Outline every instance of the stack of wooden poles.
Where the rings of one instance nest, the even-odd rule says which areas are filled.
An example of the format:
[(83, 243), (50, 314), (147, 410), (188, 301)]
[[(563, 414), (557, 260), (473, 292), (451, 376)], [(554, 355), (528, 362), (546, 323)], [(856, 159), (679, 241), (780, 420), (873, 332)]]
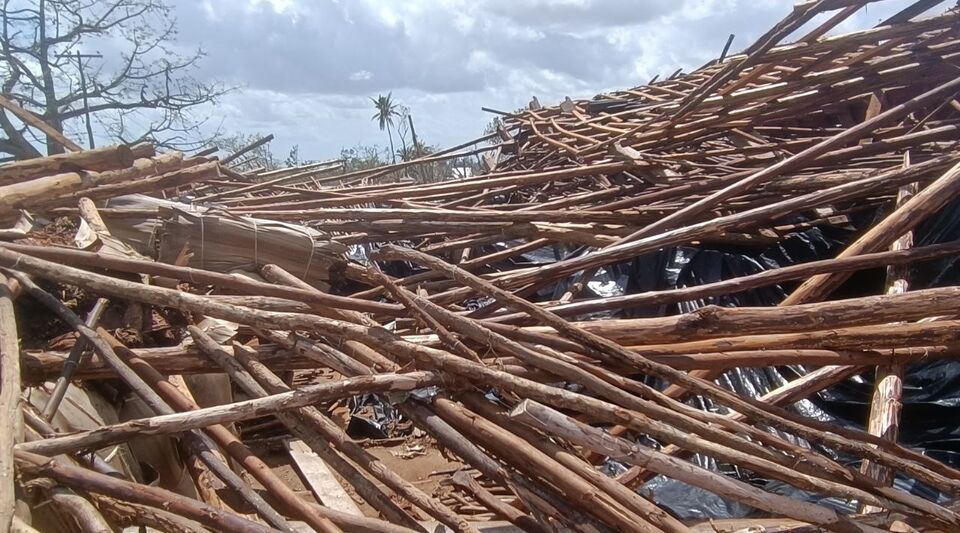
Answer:
[[(80, 217), (101, 239), (85, 249), (12, 240), (0, 244), (0, 425), (0, 524), (30, 531), (28, 507), (49, 503), (75, 531), (110, 531), (125, 525), (166, 531), (433, 531), (433, 523), (461, 533), (485, 530), (493, 518), (530, 532), (839, 531), (960, 531), (960, 470), (898, 443), (903, 380), (912, 363), (960, 357), (960, 286), (919, 287), (912, 278), (930, 263), (958, 256), (960, 243), (942, 241), (915, 247), (914, 231), (955, 205), (960, 191), (960, 11), (920, 0), (874, 27), (840, 35), (829, 33), (872, 1), (806, 0), (739, 55), (726, 54), (695, 71), (627, 90), (501, 115), (495, 132), (441, 152), (374, 169), (344, 172), (338, 160), (272, 171), (248, 171), (206, 155), (155, 154), (149, 146), (115, 147), (13, 163), (0, 167), (0, 217)], [(104, 200), (133, 193), (186, 200), (231, 217), (279, 221), (311, 228), (352, 250), (338, 259), (323, 287), (259, 259), (253, 235), (249, 273), (220, 272), (157, 260), (148, 250), (112, 236), (130, 219), (152, 213), (106, 206)], [(849, 238), (827, 257), (698, 285), (601, 296), (592, 286), (606, 272), (655, 252), (679, 247), (763, 249), (814, 228), (844, 228)], [(384, 465), (331, 418), (330, 402), (376, 394), (464, 466), (451, 480), (457, 500), (424, 491), (401, 469)], [(300, 497), (232, 430), (235, 423), (270, 416), (315, 452), (372, 511), (358, 515)], [(174, 436), (196, 492), (193, 498), (151, 485), (110, 463), (117, 447), (148, 436)], [(65, 393), (102, 383), (135, 396), (150, 414), (77, 432), (51, 424)], [(822, 421), (793, 408), (796, 404), (859, 374), (876, 382), (870, 414), (856, 428)], [(749, 519), (703, 523), (670, 513), (671, 503), (644, 488), (659, 475), (756, 510)], [(175, 345), (135, 346), (96, 322), (107, 306), (137, 309), (141, 316), (174, 311), (182, 320)], [(27, 299), (77, 333), (69, 350), (20, 350), (17, 326), (40, 318), (14, 312)], [(730, 370), (785, 366), (801, 370), (797, 378), (759, 397), (738, 394), (714, 381)], [(183, 383), (183, 375), (225, 374), (245, 400), (201, 407)], [(679, 303), (706, 302), (773, 286), (789, 295), (769, 308), (703, 305), (681, 314)], [(417, 184), (417, 166), (475, 157), (486, 170), (474, 176)], [(54, 287), (75, 287), (98, 300), (92, 309), (69, 308)], [(885, 268), (886, 282), (867, 289), (849, 286), (854, 273)], [(294, 386), (287, 373), (320, 367), (332, 378)], [(918, 482), (941, 496), (936, 502), (893, 485), (893, 479)], [(217, 338), (203, 324), (212, 319), (235, 326), (230, 336)], [(734, 476), (701, 466), (695, 455), (737, 468)], [(610, 460), (630, 467), (615, 477), (601, 467)], [(533, 263), (523, 258), (546, 250), (555, 259)], [(828, 503), (852, 502), (855, 513)]]

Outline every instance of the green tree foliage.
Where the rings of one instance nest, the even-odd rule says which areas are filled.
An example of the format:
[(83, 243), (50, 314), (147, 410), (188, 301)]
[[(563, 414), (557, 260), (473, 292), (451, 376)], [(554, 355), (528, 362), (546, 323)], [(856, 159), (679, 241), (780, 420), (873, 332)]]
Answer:
[(392, 129), (395, 124), (394, 119), (401, 116), (397, 105), (392, 99), (392, 92), (385, 96), (381, 94), (376, 98), (371, 98), (376, 111), (371, 120), (377, 122), (381, 131), (387, 130), (390, 146), (390, 150), (392, 161), (396, 162), (395, 152), (392, 133)]
[[(235, 161), (231, 163), (232, 167), (241, 172), (261, 169), (272, 170), (286, 166), (273, 154), (269, 142), (248, 152)], [(234, 134), (221, 134), (211, 143), (218, 147), (223, 156), (231, 154), (249, 145), (265, 135), (258, 133), (244, 134), (239, 132)]]
[(344, 162), (344, 168), (345, 172), (351, 172), (373, 168), (382, 166), (388, 163), (389, 153), (375, 145), (361, 145), (359, 144), (351, 148), (343, 148), (340, 153), (340, 157)]

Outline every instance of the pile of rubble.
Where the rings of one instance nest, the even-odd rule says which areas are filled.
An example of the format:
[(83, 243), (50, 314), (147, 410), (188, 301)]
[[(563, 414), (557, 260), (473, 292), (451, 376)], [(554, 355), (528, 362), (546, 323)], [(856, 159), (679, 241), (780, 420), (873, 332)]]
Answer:
[[(140, 525), (164, 531), (433, 531), (438, 524), (455, 531), (478, 531), (508, 522), (523, 531), (954, 531), (960, 528), (960, 478), (948, 400), (930, 420), (902, 420), (911, 373), (934, 364), (944, 390), (957, 371), (960, 294), (955, 263), (960, 247), (960, 134), (960, 10), (920, 16), (940, 2), (920, 1), (875, 27), (838, 36), (825, 35), (869, 2), (825, 0), (804, 2), (745, 51), (634, 89), (501, 115), (496, 132), (442, 152), (382, 167), (345, 173), (337, 160), (272, 171), (238, 171), (242, 151), (223, 159), (122, 145), (0, 165), (0, 304), (0, 482), (0, 522), (21, 530), (102, 531)], [(444, 450), (458, 466), (438, 489), (429, 490), (371, 452), (358, 437), (358, 417), (386, 438), (417, 439)], [(313, 494), (298, 493), (251, 440), (267, 432), (284, 440)], [(426, 184), (416, 169), (465, 156), (481, 159), (485, 173)], [(76, 235), (52, 239), (40, 225), (56, 218), (76, 222)], [(836, 408), (848, 388), (868, 388), (862, 410)], [(942, 446), (916, 440), (929, 422)], [(61, 328), (54, 339), (24, 334)], [(900, 425), (921, 429), (898, 436)]]

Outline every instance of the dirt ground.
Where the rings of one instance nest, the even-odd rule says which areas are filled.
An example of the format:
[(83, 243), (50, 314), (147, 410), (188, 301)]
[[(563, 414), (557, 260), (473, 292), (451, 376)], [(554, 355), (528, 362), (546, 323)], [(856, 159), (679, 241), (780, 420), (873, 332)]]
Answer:
[[(462, 466), (460, 463), (448, 460), (427, 438), (410, 438), (405, 440), (391, 439), (388, 444), (378, 444), (372, 441), (366, 443), (365, 448), (391, 469), (429, 494), (437, 495), (442, 492), (441, 483)], [(258, 446), (254, 450), (285, 483), (307, 500), (318, 501), (301, 477), (299, 471), (287, 452), (274, 445), (267, 447)], [(379, 514), (361, 499), (350, 485), (337, 475), (338, 481), (366, 515), (375, 517)], [(251, 479), (251, 485), (262, 491), (262, 486)], [(377, 485), (383, 487), (382, 483), (374, 481)], [(420, 516), (424, 520), (429, 518), (425, 516)]]

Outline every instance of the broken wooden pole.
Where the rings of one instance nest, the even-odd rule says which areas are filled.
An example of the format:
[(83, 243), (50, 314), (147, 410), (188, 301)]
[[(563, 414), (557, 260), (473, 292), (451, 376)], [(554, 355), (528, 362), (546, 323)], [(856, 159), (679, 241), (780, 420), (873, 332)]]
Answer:
[[(868, 432), (894, 442), (898, 440), (902, 402), (903, 377), (905, 365), (878, 366), (874, 376), (875, 388), (871, 403), (870, 416), (867, 426)], [(910, 283), (908, 268), (889, 266), (887, 270), (887, 278), (886, 282), (888, 294), (899, 294), (907, 291)], [(864, 461), (860, 471), (884, 485), (893, 485), (893, 475), (888, 469), (874, 465), (868, 461)], [(913, 232), (909, 231), (900, 236), (890, 247), (891, 251), (912, 249), (914, 238)], [(898, 207), (917, 194), (917, 184), (911, 184), (900, 187), (896, 201)], [(866, 512), (875, 512), (881, 510), (874, 507), (865, 507)], [(906, 155), (905, 164), (909, 163), (909, 154)]]

